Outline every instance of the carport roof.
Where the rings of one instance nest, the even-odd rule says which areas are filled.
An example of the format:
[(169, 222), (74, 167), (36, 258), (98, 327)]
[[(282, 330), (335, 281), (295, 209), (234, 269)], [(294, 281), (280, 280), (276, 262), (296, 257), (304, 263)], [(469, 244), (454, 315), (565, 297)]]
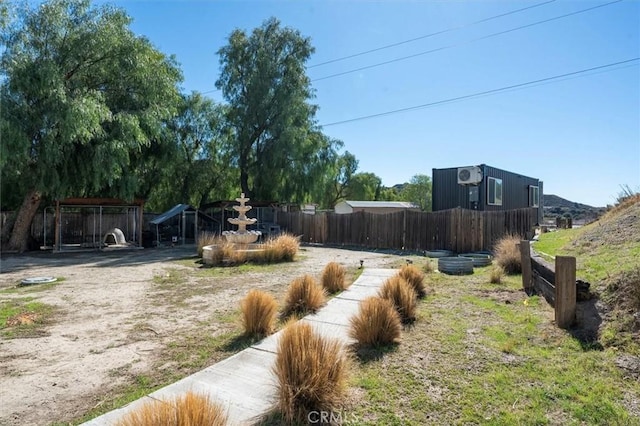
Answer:
[(415, 209), (420, 207), (410, 202), (394, 201), (358, 201), (346, 200), (345, 203), (354, 208), (400, 208)]
[(178, 204), (173, 207), (167, 211), (163, 213), (151, 221), (149, 223), (156, 225), (160, 224), (169, 219), (185, 211), (194, 211), (194, 208), (187, 204)]

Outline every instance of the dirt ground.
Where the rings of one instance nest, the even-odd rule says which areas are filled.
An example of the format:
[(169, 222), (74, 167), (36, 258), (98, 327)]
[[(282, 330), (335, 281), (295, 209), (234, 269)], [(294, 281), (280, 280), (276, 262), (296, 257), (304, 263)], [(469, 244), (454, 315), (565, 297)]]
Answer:
[[(224, 327), (211, 321), (213, 312), (218, 319), (238, 310), (238, 302), (250, 288), (260, 288), (281, 296), (291, 279), (306, 273), (319, 277), (322, 269), (331, 260), (355, 269), (363, 259), (365, 267), (387, 267), (403, 259), (393, 255), (316, 247), (303, 247), (296, 262), (283, 264), (241, 274), (224, 273), (219, 276), (203, 278), (189, 261), (175, 262), (194, 255), (195, 247), (183, 247), (116, 252), (59, 254), (48, 253), (3, 256), (0, 265), (0, 302), (28, 297), (55, 307), (53, 318), (35, 337), (15, 338), (0, 337), (0, 424), (8, 426), (43, 425), (68, 421), (81, 416), (96, 405), (96, 401), (137, 374), (144, 374), (157, 364), (162, 349), (185, 333), (194, 333), (207, 323), (207, 333)], [(33, 286), (10, 292), (22, 279), (40, 276), (63, 277), (60, 283), (38, 291)], [(184, 279), (204, 290), (177, 294), (170, 289), (171, 277), (181, 271)]]

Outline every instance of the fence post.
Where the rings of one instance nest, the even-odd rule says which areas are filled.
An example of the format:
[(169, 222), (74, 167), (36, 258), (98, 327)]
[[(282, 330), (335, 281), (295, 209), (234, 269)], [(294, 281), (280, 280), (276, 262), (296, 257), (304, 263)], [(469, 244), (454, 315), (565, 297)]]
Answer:
[(520, 248), (521, 260), (522, 276), (523, 288), (526, 294), (531, 295), (533, 286), (532, 279), (532, 270), (530, 250), (530, 245), (529, 241), (525, 240), (521, 240), (519, 244)]
[(572, 325), (575, 319), (576, 307), (576, 257), (556, 256), (555, 263), (555, 316), (558, 327), (566, 329)]

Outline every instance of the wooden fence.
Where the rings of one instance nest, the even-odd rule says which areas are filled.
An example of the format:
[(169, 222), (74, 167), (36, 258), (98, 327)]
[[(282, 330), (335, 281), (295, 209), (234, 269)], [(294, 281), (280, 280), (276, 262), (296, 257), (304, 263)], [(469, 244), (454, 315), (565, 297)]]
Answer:
[(556, 256), (554, 265), (535, 255), (531, 256), (530, 241), (521, 241), (520, 246), (522, 269), (523, 288), (527, 294), (540, 294), (554, 307), (556, 324), (561, 328), (567, 329), (573, 325), (576, 315), (577, 294), (576, 271), (576, 257)]
[(476, 251), (490, 250), (498, 239), (506, 234), (518, 235), (524, 238), (531, 238), (537, 219), (536, 209), (524, 209), (490, 212), (482, 212), (457, 208), (438, 212), (427, 212), (405, 211), (387, 214), (360, 212), (348, 214), (322, 213), (311, 215), (300, 212), (286, 213), (278, 213), (277, 222), (283, 230), (296, 235), (300, 235), (303, 242), (381, 249), (400, 249), (414, 251), (445, 249), (460, 253)]

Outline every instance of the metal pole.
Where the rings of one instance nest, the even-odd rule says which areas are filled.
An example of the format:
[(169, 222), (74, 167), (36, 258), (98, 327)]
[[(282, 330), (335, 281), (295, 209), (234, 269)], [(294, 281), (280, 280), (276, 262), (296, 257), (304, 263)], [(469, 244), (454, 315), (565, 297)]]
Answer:
[(93, 244), (94, 250), (96, 247), (96, 209), (94, 208), (92, 209), (93, 213), (93, 230), (92, 232), (93, 236), (92, 241), (93, 239)]
[[(99, 206), (99, 232), (102, 237), (102, 206)], [(100, 244), (100, 248), (98, 249), (102, 250), (102, 244)]]

